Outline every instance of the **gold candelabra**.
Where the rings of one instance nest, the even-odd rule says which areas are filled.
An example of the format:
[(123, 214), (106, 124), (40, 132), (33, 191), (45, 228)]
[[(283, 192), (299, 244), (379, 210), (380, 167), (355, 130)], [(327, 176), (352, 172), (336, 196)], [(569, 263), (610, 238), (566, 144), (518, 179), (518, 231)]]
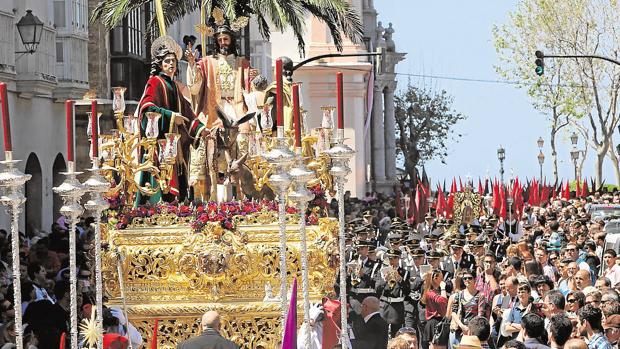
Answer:
[[(147, 127), (146, 137), (140, 137), (140, 127), (134, 117), (124, 115), (125, 108), (124, 95), (125, 87), (114, 87), (113, 92), (113, 107), (117, 128), (112, 130), (110, 134), (101, 135), (101, 143), (100, 147), (103, 161), (102, 173), (108, 182), (113, 183), (105, 196), (114, 196), (120, 193), (125, 193), (124, 203), (132, 202), (138, 192), (147, 196), (155, 195), (159, 191), (165, 194), (169, 192), (170, 188), (169, 183), (172, 177), (178, 151), (178, 143), (180, 135), (176, 133), (166, 133), (163, 139), (158, 139), (157, 129)], [(147, 111), (146, 115), (154, 126), (162, 114)], [(141, 182), (142, 174), (149, 174), (152, 181)]]

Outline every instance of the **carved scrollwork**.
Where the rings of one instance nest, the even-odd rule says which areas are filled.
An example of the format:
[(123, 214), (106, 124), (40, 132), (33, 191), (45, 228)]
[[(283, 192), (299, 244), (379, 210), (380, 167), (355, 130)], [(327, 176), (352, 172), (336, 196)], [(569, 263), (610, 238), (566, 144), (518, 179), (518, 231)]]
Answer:
[[(205, 310), (211, 309), (218, 310), (223, 316), (224, 334), (245, 348), (254, 348), (260, 343), (271, 349), (280, 338), (280, 316), (279, 303), (271, 300), (263, 301), (266, 285), (279, 286), (279, 230), (273, 219), (268, 223), (238, 225), (235, 231), (225, 230), (217, 223), (208, 224), (199, 232), (194, 232), (189, 225), (169, 226), (143, 226), (120, 230), (103, 230), (104, 241), (110, 246), (103, 258), (104, 289), (109, 296), (111, 305), (120, 304), (115, 251), (119, 249), (124, 257), (122, 264), (125, 293), (131, 321), (138, 326), (147, 341), (151, 338), (153, 319), (160, 318), (160, 325), (158, 339), (160, 348), (174, 348), (177, 343), (198, 332), (197, 321)], [(335, 274), (331, 256), (337, 246), (337, 221), (331, 219), (319, 220), (319, 225), (307, 227), (310, 293), (311, 299), (317, 300), (332, 291), (332, 284)], [(287, 227), (287, 267), (291, 274), (290, 283), (294, 274), (300, 279), (300, 239), (298, 225), (292, 224)], [(254, 218), (257, 222), (267, 218)]]

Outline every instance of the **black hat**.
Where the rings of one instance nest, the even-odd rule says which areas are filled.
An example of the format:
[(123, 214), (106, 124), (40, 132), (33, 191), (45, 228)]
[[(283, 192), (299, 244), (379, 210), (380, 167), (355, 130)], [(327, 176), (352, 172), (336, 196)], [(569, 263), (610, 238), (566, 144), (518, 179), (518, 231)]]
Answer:
[(347, 222), (349, 224), (358, 224), (363, 222), (363, 219), (358, 217), (356, 218), (355, 218)]
[(428, 251), (426, 254), (426, 258), (429, 259), (438, 259), (444, 256), (439, 252), (435, 251)]
[(390, 249), (386, 252), (386, 256), (389, 258), (397, 258), (401, 256), (401, 251), (397, 249)]
[(369, 247), (371, 242), (367, 241), (361, 240), (363, 241), (358, 241), (356, 245), (354, 246), (357, 248)]
[(424, 218), (427, 219), (432, 219), (436, 218), (432, 215), (433, 214), (427, 213)]
[(479, 235), (479, 232), (475, 229), (472, 227), (470, 227), (467, 231), (465, 235), (475, 235), (475, 236)]
[(376, 251), (377, 248), (375, 244), (369, 244), (368, 247), (368, 251), (369, 253), (373, 252), (377, 252)]
[(475, 247), (483, 247), (485, 243), (483, 240), (474, 240), (474, 241), (470, 243)]
[(414, 257), (424, 257), (425, 255), (425, 251), (419, 248), (418, 248), (411, 250), (411, 256)]
[(430, 241), (436, 241), (438, 240), (438, 236), (431, 234), (430, 235), (426, 235), (424, 238), (425, 240)]
[(419, 246), (420, 244), (420, 239), (414, 238), (408, 238), (408, 239), (404, 241), (404, 244), (408, 246)]
[(454, 239), (450, 244), (450, 246), (461, 247), (461, 248), (464, 247), (465, 244), (463, 240), (459, 239)]

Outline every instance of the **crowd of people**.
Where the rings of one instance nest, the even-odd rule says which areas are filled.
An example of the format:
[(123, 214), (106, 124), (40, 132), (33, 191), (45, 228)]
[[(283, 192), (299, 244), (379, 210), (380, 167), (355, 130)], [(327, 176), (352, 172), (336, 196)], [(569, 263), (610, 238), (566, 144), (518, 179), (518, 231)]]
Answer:
[[(29, 234), (20, 233), (20, 263), (21, 307), (23, 318), (24, 348), (31, 349), (58, 349), (62, 338), (69, 349), (70, 307), (69, 257), (69, 242), (68, 225), (62, 217), (52, 225), (50, 232), (29, 229)], [(92, 217), (80, 221), (77, 225), (77, 252), (76, 257), (78, 269), (77, 295), (78, 315), (80, 319), (90, 319), (95, 302), (95, 288), (92, 281), (94, 254), (93, 248), (94, 230)], [(15, 348), (15, 307), (13, 293), (13, 277), (10, 233), (5, 230), (0, 230), (0, 349)], [(109, 348), (114, 342), (125, 343), (131, 340), (134, 348), (138, 348), (143, 341), (136, 329), (126, 321), (120, 309), (110, 307), (103, 311), (104, 329), (107, 333), (105, 341)]]
[[(593, 217), (588, 212), (591, 204), (620, 204), (620, 192), (595, 194), (583, 199), (556, 200), (538, 207), (525, 207), (522, 216), (510, 211), (508, 219), (503, 219), (483, 208), (481, 214), (467, 217), (461, 223), (439, 216), (431, 209), (419, 225), (397, 217), (394, 198), (373, 194), (361, 199), (346, 197), (345, 208), (347, 227), (345, 256), (351, 344), (354, 349), (393, 348), (439, 349), (526, 348), (606, 349), (617, 348), (620, 335), (620, 261), (614, 248), (605, 248), (605, 217)], [(68, 334), (69, 312), (68, 226), (61, 217), (51, 228), (51, 232), (31, 230), (30, 234), (20, 234), (20, 266), (23, 321), (26, 348), (57, 349), (63, 332)], [(0, 229), (0, 349), (13, 348), (15, 341), (14, 308), (10, 234)], [(77, 250), (79, 318), (90, 318), (95, 292), (92, 282), (92, 243), (94, 231), (90, 218), (79, 222)], [(108, 342), (131, 343), (135, 349), (143, 343), (136, 329), (124, 318), (121, 309), (106, 308), (103, 315)], [(332, 215), (338, 206), (332, 202)], [(337, 279), (334, 291), (339, 292)]]
[[(587, 212), (592, 204), (620, 204), (620, 192), (604, 193), (568, 200), (553, 200), (538, 207), (525, 207), (521, 216), (509, 210), (506, 219), (498, 217), (490, 208), (482, 207), (479, 215), (465, 215), (460, 223), (438, 216), (431, 208), (421, 224), (411, 224), (397, 216), (393, 198), (370, 195), (363, 199), (351, 199), (346, 204), (347, 222), (346, 245), (347, 285), (353, 348), (419, 348), (423, 349), (526, 348), (575, 348), (606, 349), (617, 348), (620, 335), (620, 261), (614, 248), (605, 248), (605, 222), (610, 217), (593, 216)], [(339, 291), (339, 283), (336, 279), (335, 290)]]

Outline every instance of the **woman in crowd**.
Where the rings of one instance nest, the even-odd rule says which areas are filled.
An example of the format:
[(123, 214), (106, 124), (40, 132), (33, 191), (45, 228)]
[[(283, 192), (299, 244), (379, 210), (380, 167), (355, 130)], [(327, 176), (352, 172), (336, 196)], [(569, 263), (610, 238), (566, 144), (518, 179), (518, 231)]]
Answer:
[(458, 344), (464, 332), (468, 331), (467, 325), (471, 319), (477, 316), (481, 316), (489, 318), (490, 314), (490, 305), (486, 297), (476, 289), (474, 272), (470, 270), (463, 270), (461, 276), (461, 287), (462, 291), (455, 293), (448, 303), (448, 308), (451, 312), (450, 317), (452, 321), (449, 344), (451, 349)]
[(447, 300), (446, 286), (443, 280), (443, 274), (441, 270), (434, 270), (425, 275), (424, 280), (424, 287), (420, 302), (425, 305), (425, 314), (426, 324), (422, 338), (423, 342), (430, 343), (430, 348), (435, 349), (445, 349), (448, 343), (449, 324), (446, 319), (446, 314), (448, 299)]
[(578, 310), (585, 305), (585, 296), (583, 292), (579, 291), (572, 291), (567, 294), (566, 299), (566, 312), (569, 317), (576, 316)]

